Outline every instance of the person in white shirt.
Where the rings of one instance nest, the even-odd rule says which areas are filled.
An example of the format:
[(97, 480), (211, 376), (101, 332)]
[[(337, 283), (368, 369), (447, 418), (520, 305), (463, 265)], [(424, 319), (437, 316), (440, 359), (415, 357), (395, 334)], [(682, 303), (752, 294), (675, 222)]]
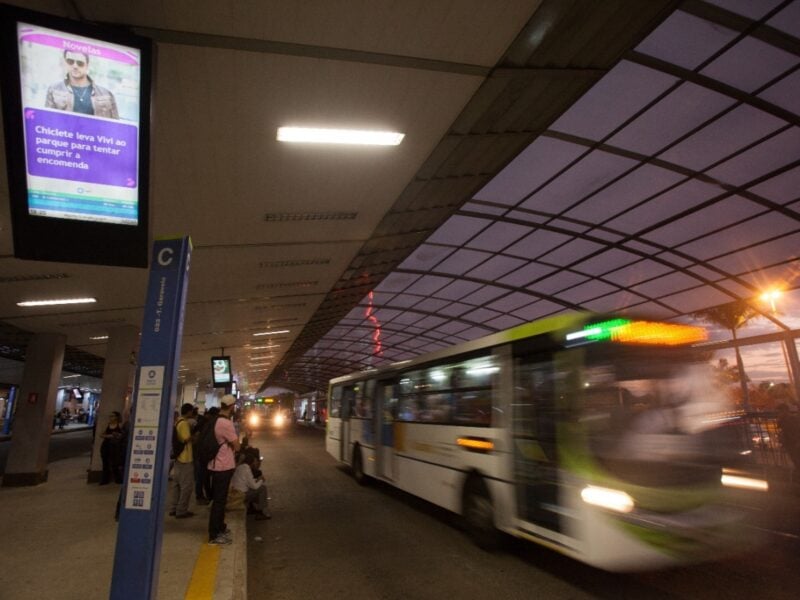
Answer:
[(237, 467), (234, 473), (231, 484), (232, 488), (244, 494), (244, 500), (249, 512), (255, 513), (255, 520), (262, 520), (270, 519), (271, 516), (267, 509), (267, 488), (264, 480), (260, 475), (257, 479), (253, 475), (254, 468), (257, 468), (255, 455), (248, 453), (244, 453), (242, 461)]

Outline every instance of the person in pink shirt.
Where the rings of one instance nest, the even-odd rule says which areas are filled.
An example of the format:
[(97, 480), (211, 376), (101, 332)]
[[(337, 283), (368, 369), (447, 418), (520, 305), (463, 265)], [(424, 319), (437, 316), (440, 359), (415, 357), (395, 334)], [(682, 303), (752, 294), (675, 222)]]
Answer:
[(222, 397), (219, 414), (214, 425), (214, 432), (217, 441), (220, 445), (216, 457), (207, 465), (212, 479), (212, 504), (209, 519), (209, 544), (231, 544), (231, 539), (224, 522), (225, 509), (230, 483), (235, 470), (235, 453), (240, 449), (240, 443), (231, 418), (235, 403), (235, 397), (229, 394)]

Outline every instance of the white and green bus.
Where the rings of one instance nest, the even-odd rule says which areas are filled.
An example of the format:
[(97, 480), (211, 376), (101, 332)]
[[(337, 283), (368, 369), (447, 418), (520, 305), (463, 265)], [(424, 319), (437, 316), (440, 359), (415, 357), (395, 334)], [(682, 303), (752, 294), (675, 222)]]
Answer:
[(730, 405), (725, 392), (712, 378), (708, 355), (696, 347), (707, 336), (703, 328), (679, 324), (575, 314), (538, 321), (410, 360), (333, 379), (330, 383), (326, 451), (350, 466), (359, 483), (373, 477), (463, 516), (468, 532), (481, 547), (495, 547), (502, 532), (536, 542), (593, 565), (610, 570), (638, 570), (712, 558), (732, 549), (741, 537), (742, 513), (726, 501), (734, 486), (757, 495), (768, 484), (744, 470), (747, 451), (740, 418)]

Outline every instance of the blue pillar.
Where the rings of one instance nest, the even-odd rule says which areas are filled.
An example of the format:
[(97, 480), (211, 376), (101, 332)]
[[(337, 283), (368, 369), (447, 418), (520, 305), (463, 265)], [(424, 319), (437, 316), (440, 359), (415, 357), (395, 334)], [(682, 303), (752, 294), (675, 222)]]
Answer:
[(142, 331), (141, 344), (133, 394), (133, 402), (122, 499), (110, 596), (111, 600), (150, 600), (156, 598), (157, 591), (173, 417), (171, 409), (176, 390), (191, 249), (191, 239), (186, 237), (154, 242)]

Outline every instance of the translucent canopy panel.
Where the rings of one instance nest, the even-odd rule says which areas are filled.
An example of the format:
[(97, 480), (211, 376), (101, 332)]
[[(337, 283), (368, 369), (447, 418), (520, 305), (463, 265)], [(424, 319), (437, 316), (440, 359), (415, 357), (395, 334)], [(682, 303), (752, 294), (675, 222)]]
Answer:
[(797, 303), (800, 275), (800, 2), (707, 0), (713, 7), (700, 10), (692, 3), (680, 5), (490, 181), (472, 196), (374, 290), (371, 306), (366, 298), (344, 334), (336, 327), (308, 355), (317, 354), (327, 341), (354, 341), (348, 348), (358, 359), (338, 362), (327, 371), (347, 372), (401, 360), (536, 319), (572, 310), (645, 314), (656, 318), (695, 320), (699, 311), (731, 302), (747, 301), (764, 315), (760, 321), (767, 332), (796, 329), (800, 320), (789, 312), (771, 311), (758, 299), (765, 288), (778, 286)]

